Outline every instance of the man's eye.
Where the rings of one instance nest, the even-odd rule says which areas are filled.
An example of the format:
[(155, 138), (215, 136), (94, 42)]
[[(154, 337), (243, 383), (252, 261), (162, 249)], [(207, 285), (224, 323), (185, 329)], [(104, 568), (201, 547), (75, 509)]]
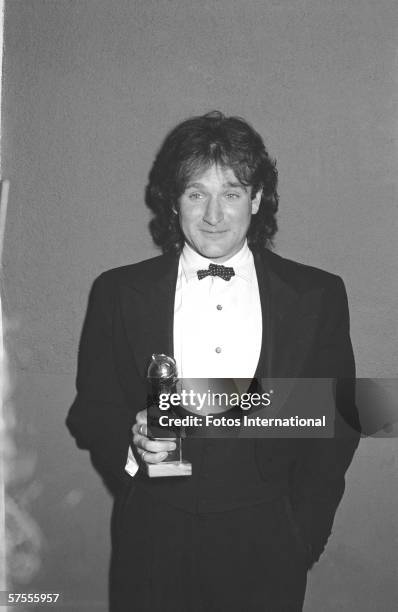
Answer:
[(226, 195), (227, 199), (236, 199), (240, 197), (240, 194), (236, 193), (227, 193)]
[(202, 198), (203, 196), (204, 195), (199, 192), (193, 192), (188, 195), (189, 200), (190, 199), (193, 200), (197, 200)]

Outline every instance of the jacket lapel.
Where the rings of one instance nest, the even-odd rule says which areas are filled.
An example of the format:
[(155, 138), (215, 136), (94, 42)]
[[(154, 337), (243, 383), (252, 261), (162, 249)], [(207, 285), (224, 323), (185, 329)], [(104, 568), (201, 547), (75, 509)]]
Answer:
[[(301, 288), (297, 278), (291, 274), (285, 261), (269, 251), (255, 254), (255, 262), (260, 294), (263, 318), (262, 348), (256, 375), (257, 382), (264, 391), (273, 390), (272, 413), (263, 416), (274, 416), (282, 414), (294, 388), (296, 378), (308, 376), (307, 362), (313, 345), (318, 324), (320, 297), (320, 291), (309, 292)], [(274, 457), (278, 454), (286, 458), (293, 447), (289, 438), (280, 439), (272, 435), (262, 440), (261, 434), (257, 441), (256, 452), (259, 468), (261, 472), (267, 464), (267, 459)], [(293, 272), (297, 274), (297, 267)]]
[(307, 293), (296, 289), (294, 279), (285, 278), (278, 268), (278, 259), (271, 252), (264, 252), (255, 255), (255, 262), (260, 294), (263, 317), (263, 329), (261, 354), (256, 374), (260, 377), (271, 378), (292, 378), (303, 376), (303, 366), (314, 339), (318, 321), (320, 292)]
[(173, 324), (175, 291), (178, 267), (178, 257), (168, 255), (157, 258), (150, 262), (140, 275), (126, 281), (121, 285), (120, 294), (121, 317), (124, 324), (125, 333), (137, 367), (141, 376), (146, 378), (147, 369), (151, 355), (155, 353), (163, 353), (173, 357)]

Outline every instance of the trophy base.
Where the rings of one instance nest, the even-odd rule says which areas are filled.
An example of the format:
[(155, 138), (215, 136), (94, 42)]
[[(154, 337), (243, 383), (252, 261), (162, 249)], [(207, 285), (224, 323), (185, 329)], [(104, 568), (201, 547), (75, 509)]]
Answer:
[(146, 463), (146, 472), (149, 477), (167, 477), (184, 476), (188, 476), (192, 475), (192, 464), (187, 461), (174, 461), (170, 462), (163, 462), (155, 464)]

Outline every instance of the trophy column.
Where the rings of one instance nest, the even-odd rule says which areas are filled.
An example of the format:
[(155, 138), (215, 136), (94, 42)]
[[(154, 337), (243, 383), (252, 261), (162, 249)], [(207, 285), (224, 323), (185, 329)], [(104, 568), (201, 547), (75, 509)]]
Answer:
[(174, 440), (176, 444), (176, 449), (169, 452), (165, 460), (159, 463), (155, 464), (146, 463), (146, 472), (149, 477), (188, 476), (192, 475), (192, 463), (183, 459), (182, 440), (184, 432), (180, 427), (167, 428), (160, 426), (159, 421), (160, 416), (167, 414), (176, 416), (173, 410), (170, 407), (167, 411), (159, 409), (159, 399), (161, 394), (166, 394), (169, 396), (176, 391), (176, 384), (178, 379), (176, 362), (172, 357), (162, 354), (153, 354), (147, 371), (148, 389), (147, 416), (148, 437), (153, 440)]

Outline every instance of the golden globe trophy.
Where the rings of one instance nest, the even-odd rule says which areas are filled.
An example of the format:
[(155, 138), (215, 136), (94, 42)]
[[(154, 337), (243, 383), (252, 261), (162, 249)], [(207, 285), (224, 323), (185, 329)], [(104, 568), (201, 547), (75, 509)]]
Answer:
[(155, 464), (146, 463), (146, 472), (149, 477), (188, 476), (192, 475), (192, 464), (188, 461), (182, 459), (182, 439), (185, 430), (181, 427), (170, 426), (166, 427), (161, 425), (159, 421), (161, 416), (178, 417), (172, 408), (160, 410), (160, 396), (167, 397), (176, 392), (176, 386), (178, 379), (176, 362), (173, 358), (164, 354), (153, 354), (147, 372), (148, 388), (147, 417), (148, 437), (152, 440), (174, 440), (176, 444), (176, 449), (169, 452), (167, 457), (162, 462)]

